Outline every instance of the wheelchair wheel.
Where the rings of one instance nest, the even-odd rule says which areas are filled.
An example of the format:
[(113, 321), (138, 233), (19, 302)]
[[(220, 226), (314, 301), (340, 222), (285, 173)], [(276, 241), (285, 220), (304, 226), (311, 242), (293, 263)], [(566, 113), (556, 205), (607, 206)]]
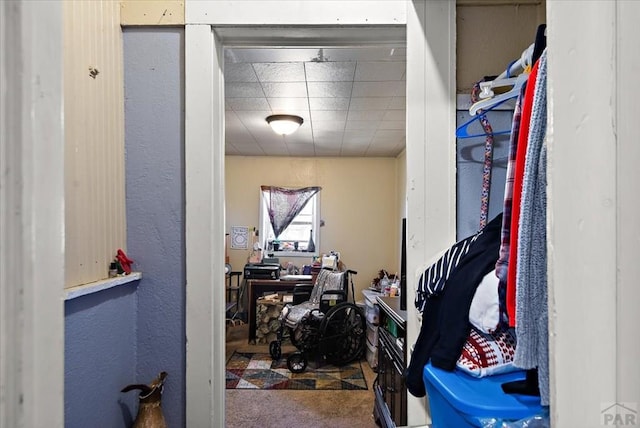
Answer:
[(347, 364), (353, 361), (361, 356), (365, 346), (366, 336), (366, 320), (364, 315), (360, 309), (353, 303), (345, 302), (334, 307), (328, 311), (320, 327), (321, 345), (321, 350), (328, 362), (337, 366)]
[(277, 340), (273, 340), (275, 341), (270, 342), (269, 348), (269, 352), (272, 359), (274, 360), (278, 360), (280, 359), (282, 355), (281, 349), (281, 345)]
[(301, 352), (295, 352), (290, 354), (287, 360), (287, 366), (289, 370), (293, 373), (300, 373), (304, 372), (307, 366), (308, 362), (306, 356)]

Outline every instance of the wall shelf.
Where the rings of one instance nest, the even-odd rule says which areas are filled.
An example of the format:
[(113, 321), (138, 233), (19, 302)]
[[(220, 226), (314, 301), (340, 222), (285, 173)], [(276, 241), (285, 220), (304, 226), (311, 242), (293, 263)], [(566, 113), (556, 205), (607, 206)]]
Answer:
[(127, 275), (115, 277), (80, 285), (65, 289), (65, 301), (86, 295), (95, 293), (115, 287), (127, 284), (131, 282), (140, 280), (142, 277), (142, 272), (133, 272)]

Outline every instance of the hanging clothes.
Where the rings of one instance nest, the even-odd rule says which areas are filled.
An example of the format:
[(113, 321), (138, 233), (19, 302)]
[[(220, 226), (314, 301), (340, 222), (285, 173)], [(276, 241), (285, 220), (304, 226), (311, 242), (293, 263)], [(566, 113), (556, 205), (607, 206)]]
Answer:
[(518, 230), (520, 211), (520, 202), (527, 144), (535, 84), (538, 72), (538, 66), (539, 62), (536, 62), (533, 67), (526, 86), (521, 115), (521, 122), (519, 132), (514, 174), (510, 230), (508, 268), (507, 272), (506, 293), (506, 305), (510, 326), (515, 328), (516, 318), (516, 280), (517, 256)]
[(415, 344), (410, 363), (405, 371), (406, 385), (409, 392), (416, 397), (423, 397), (426, 393), (422, 376), (424, 367), (430, 359), (434, 367), (450, 371), (454, 369), (470, 331), (469, 311), (474, 294), (483, 277), (494, 269), (500, 245), (500, 232), (502, 221), (502, 212), (488, 223), (450, 274), (442, 293), (426, 300), (420, 332)]
[(546, 166), (547, 82), (547, 57), (545, 49), (538, 62), (539, 68), (535, 84), (524, 169), (520, 208), (517, 254), (516, 285), (516, 328), (517, 344), (514, 365), (526, 369), (538, 368), (538, 380), (542, 405), (549, 405), (548, 311), (547, 280), (546, 199)]
[(496, 275), (499, 281), (498, 289), (500, 313), (500, 324), (508, 324), (508, 313), (506, 305), (507, 274), (510, 249), (511, 213), (512, 212), (513, 186), (515, 174), (515, 164), (521, 123), (522, 109), (522, 104), (525, 92), (526, 84), (521, 87), (520, 95), (517, 98), (515, 105), (510, 138), (508, 159), (506, 172), (503, 211), (503, 220), (501, 234), (501, 243), (498, 261), (496, 263)]

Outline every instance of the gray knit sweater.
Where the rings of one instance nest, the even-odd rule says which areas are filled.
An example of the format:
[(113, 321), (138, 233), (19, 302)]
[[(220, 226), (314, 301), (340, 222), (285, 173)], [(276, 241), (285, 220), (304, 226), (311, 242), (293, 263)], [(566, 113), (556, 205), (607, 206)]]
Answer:
[(542, 405), (549, 405), (548, 313), (547, 294), (546, 185), (546, 146), (547, 112), (547, 58), (546, 50), (541, 54), (535, 89), (530, 124), (520, 207), (519, 230), (517, 253), (516, 290), (516, 326), (517, 344), (514, 365), (527, 369), (537, 367)]

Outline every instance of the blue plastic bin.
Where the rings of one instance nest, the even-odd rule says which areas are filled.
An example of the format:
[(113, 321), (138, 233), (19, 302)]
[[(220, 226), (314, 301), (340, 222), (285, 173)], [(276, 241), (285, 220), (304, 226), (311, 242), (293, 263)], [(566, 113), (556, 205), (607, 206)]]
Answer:
[(424, 367), (423, 378), (428, 396), (431, 413), (433, 428), (453, 428), (482, 427), (481, 418), (494, 418), (502, 420), (518, 420), (538, 414), (543, 411), (540, 402), (540, 397), (528, 396), (516, 394), (506, 394), (502, 391), (501, 384), (512, 381), (525, 379), (525, 372), (521, 371), (479, 378), (472, 377), (457, 369), (451, 373), (434, 367), (429, 363)]

